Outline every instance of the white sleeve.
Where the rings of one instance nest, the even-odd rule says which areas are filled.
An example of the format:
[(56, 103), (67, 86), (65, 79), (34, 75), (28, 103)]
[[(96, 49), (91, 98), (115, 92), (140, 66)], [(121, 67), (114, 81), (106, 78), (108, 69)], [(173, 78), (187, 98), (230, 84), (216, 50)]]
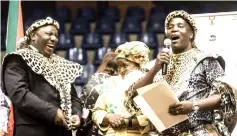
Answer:
[(125, 77), (123, 81), (123, 86), (126, 91), (133, 83), (134, 83), (140, 79), (145, 76), (145, 72), (144, 74), (143, 72), (136, 70), (133, 71), (128, 73)]
[(144, 68), (150, 70), (155, 64), (156, 60), (154, 60), (156, 59), (152, 60), (146, 64), (141, 68)]

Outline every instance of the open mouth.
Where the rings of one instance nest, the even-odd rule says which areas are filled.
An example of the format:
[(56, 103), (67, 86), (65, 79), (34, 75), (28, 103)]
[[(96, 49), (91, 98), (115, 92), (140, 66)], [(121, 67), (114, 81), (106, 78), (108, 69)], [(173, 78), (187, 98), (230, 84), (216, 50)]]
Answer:
[(53, 49), (54, 49), (54, 45), (50, 44), (48, 44), (47, 47)]
[(172, 35), (171, 38), (172, 41), (175, 41), (179, 39), (180, 37), (177, 35)]

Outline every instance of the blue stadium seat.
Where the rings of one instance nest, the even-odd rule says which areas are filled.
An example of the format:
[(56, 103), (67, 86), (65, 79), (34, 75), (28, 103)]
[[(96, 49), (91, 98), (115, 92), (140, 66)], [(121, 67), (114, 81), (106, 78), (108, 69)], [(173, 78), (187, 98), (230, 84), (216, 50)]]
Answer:
[(64, 50), (75, 47), (75, 44), (73, 35), (72, 35), (69, 33), (61, 33), (63, 34), (59, 34), (58, 43), (57, 48), (56, 46), (56, 50)]
[(211, 13), (216, 12), (217, 7), (215, 3), (209, 3), (205, 4), (199, 6), (203, 6), (199, 8), (199, 13)]
[(96, 66), (99, 66), (100, 65), (103, 58), (105, 54), (111, 50), (111, 48), (102, 47), (102, 48), (97, 49), (95, 52), (93, 64)]
[(147, 24), (147, 31), (157, 33), (164, 33), (164, 25), (165, 19), (161, 18), (150, 18)]
[(83, 71), (81, 76), (77, 78), (76, 77), (75, 84), (77, 85), (81, 85), (82, 86), (86, 84), (90, 76), (91, 77), (93, 73), (94, 75), (95, 70), (94, 66), (89, 64), (87, 65), (83, 65)]
[(167, 9), (162, 6), (158, 6), (160, 7), (154, 7), (150, 9), (149, 16), (156, 16), (158, 14), (163, 14), (161, 13), (166, 14), (168, 13), (166, 12), (169, 12), (164, 10)]
[(103, 34), (110, 34), (115, 32), (115, 21), (110, 19), (111, 18), (102, 18), (97, 22), (96, 27), (96, 32)]
[(29, 11), (27, 12), (31, 15), (27, 16), (36, 20), (37, 19), (41, 19), (46, 18), (46, 13), (44, 9), (38, 8), (33, 8)]
[(159, 46), (157, 46), (158, 44), (157, 39), (155, 33), (151, 32), (146, 32), (139, 34), (138, 38), (139, 40), (139, 41), (143, 42), (151, 49), (155, 49)]
[(120, 20), (120, 12), (118, 8), (116, 7), (105, 7), (107, 8), (103, 8), (102, 11), (102, 19), (103, 17), (110, 18), (111, 20), (118, 21)]
[(186, 5), (177, 5), (176, 7), (172, 8), (172, 11), (177, 10), (183, 10), (189, 13), (190, 13), (190, 10), (188, 6)]
[(83, 35), (89, 32), (90, 30), (90, 22), (89, 24), (88, 20), (85, 19), (81, 17), (79, 18), (78, 18), (74, 21), (72, 23), (70, 31), (72, 34), (79, 35)]
[(1, 50), (4, 51), (6, 50), (6, 36), (5, 35), (1, 35)]
[(25, 32), (31, 25), (35, 20), (36, 22), (36, 20), (32, 18), (29, 18), (23, 23)]
[(70, 22), (72, 18), (72, 16), (70, 8), (63, 7), (61, 8), (56, 8), (53, 14), (54, 17), (59, 18), (60, 18), (61, 21), (66, 22)]
[(159, 47), (155, 49), (153, 53), (153, 58), (154, 60), (157, 56), (159, 52)]
[(81, 17), (85, 19), (88, 19), (90, 21), (95, 21), (96, 17), (95, 9), (93, 8), (82, 8), (78, 9), (77, 13), (77, 17)]
[(167, 16), (167, 12), (161, 11), (165, 9), (162, 7), (155, 7), (151, 9), (150, 8), (149, 19), (153, 18), (151, 19), (156, 18), (157, 18), (165, 20), (166, 16)]
[(145, 18), (145, 12), (143, 8), (141, 7), (133, 6), (135, 7), (128, 7), (127, 11), (126, 12), (126, 17), (132, 17), (136, 18), (140, 21), (143, 21)]
[(117, 48), (119, 45), (123, 44), (128, 41), (129, 41), (129, 38), (127, 34), (125, 33), (120, 33), (122, 32), (118, 33), (115, 33), (111, 35), (109, 43), (109, 47), (113, 49)]
[(58, 22), (60, 27), (59, 28), (59, 32), (58, 33), (60, 34), (65, 33), (65, 26), (64, 21), (63, 21), (57, 17), (54, 17), (52, 18)]
[(124, 32), (130, 34), (136, 34), (141, 33), (142, 29), (141, 24), (136, 18), (130, 17), (131, 18), (126, 18), (126, 21), (125, 19), (122, 25), (122, 32)]
[(79, 48), (71, 48), (67, 50), (66, 53), (66, 58), (71, 61), (76, 62), (82, 65), (86, 65), (88, 62), (88, 55), (86, 50)]
[(99, 33), (93, 32), (89, 33), (88, 33), (84, 36), (81, 47), (84, 49), (93, 50), (93, 49), (97, 49), (103, 47), (103, 42), (102, 37)]

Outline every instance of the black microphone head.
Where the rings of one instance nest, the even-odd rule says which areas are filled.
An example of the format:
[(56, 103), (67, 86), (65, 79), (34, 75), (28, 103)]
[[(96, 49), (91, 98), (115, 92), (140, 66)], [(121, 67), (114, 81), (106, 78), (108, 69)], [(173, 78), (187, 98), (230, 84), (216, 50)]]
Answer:
[(164, 40), (164, 44), (165, 48), (169, 48), (170, 47), (172, 42), (171, 41), (171, 40), (167, 38), (167, 39)]

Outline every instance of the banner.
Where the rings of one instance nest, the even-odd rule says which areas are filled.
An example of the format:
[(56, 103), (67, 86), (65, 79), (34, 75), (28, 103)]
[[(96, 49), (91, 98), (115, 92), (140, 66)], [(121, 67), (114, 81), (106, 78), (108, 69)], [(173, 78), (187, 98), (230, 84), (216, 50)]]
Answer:
[(195, 41), (199, 49), (210, 52), (214, 54), (218, 54), (222, 56), (224, 58), (226, 65), (226, 75), (232, 75), (230, 76), (236, 75), (237, 78), (237, 75), (237, 41), (236, 43), (237, 37), (236, 33), (237, 31), (237, 11), (235, 12), (223, 12), (219, 13), (201, 14), (194, 14), (192, 15), (194, 18), (196, 22), (198, 30), (197, 36)]

